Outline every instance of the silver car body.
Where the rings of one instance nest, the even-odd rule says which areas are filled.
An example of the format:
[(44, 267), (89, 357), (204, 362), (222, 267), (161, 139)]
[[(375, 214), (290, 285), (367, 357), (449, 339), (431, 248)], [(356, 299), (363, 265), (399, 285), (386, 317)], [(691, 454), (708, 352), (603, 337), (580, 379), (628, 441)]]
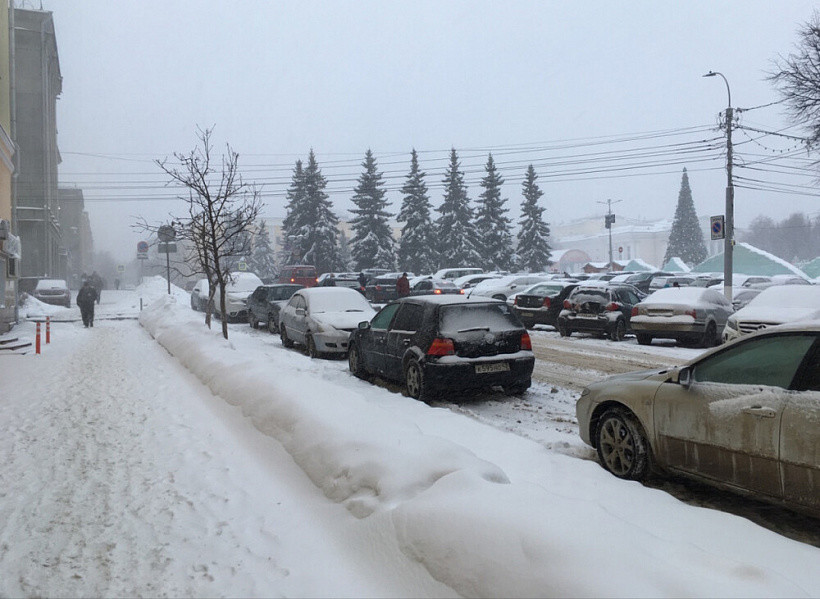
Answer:
[(630, 326), (641, 344), (648, 343), (654, 338), (664, 338), (680, 340), (701, 341), (707, 346), (713, 345), (721, 339), (723, 330), (729, 317), (733, 312), (732, 305), (721, 292), (713, 289), (697, 287), (668, 287), (654, 292), (634, 307)]
[[(225, 290), (226, 312), (229, 319), (233, 319), (244, 320), (247, 315), (247, 299), (256, 288), (263, 284), (260, 278), (254, 273), (238, 271), (231, 273), (232, 282), (227, 285)], [(213, 300), (214, 304), (214, 310), (218, 313), (220, 309), (221, 295), (219, 287), (216, 287)]]
[(779, 285), (766, 288), (744, 307), (736, 312), (728, 319), (724, 334), (724, 340), (731, 340), (746, 334), (783, 323), (820, 318), (820, 287), (813, 285)]
[(536, 283), (548, 280), (548, 275), (526, 274), (518, 274), (505, 276), (497, 279), (490, 279), (480, 282), (469, 290), (468, 296), (473, 297), (484, 296), (505, 301), (508, 296), (523, 290)]

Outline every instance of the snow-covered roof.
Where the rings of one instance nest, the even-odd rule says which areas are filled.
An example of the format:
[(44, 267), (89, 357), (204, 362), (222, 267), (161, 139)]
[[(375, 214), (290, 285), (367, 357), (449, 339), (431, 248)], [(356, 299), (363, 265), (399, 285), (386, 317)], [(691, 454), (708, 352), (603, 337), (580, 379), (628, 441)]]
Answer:
[[(808, 279), (809, 277), (801, 270), (790, 263), (770, 253), (755, 247), (747, 243), (742, 242), (735, 245), (732, 256), (733, 270), (737, 272), (742, 272), (749, 275), (761, 275), (770, 276), (778, 274), (793, 274)], [(693, 268), (692, 272), (723, 271), (723, 252), (709, 258)]]
[(654, 266), (649, 264), (643, 260), (639, 258), (631, 259), (624, 268), (624, 270), (637, 271), (656, 271), (659, 269)]
[(663, 265), (662, 270), (670, 272), (681, 272), (686, 273), (691, 271), (690, 267), (679, 257), (672, 257)]

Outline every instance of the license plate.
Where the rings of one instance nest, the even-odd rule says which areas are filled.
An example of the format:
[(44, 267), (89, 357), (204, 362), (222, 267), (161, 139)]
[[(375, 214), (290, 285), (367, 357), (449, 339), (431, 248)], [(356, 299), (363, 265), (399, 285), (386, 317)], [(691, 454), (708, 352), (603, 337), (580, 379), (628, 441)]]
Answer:
[(496, 363), (480, 364), (475, 365), (475, 372), (478, 374), (484, 373), (488, 373), (505, 372), (510, 370), (509, 363), (505, 362)]
[(520, 312), (520, 315), (524, 317), (533, 317), (535, 313), (531, 312)]
[(586, 319), (598, 319), (597, 315), (587, 314), (577, 314), (577, 318)]

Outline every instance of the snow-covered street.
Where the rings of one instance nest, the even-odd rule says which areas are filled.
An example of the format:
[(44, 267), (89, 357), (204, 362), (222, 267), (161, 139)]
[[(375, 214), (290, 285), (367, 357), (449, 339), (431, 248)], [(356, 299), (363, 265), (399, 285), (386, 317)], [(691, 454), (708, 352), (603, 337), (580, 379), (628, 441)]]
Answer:
[[(343, 360), (311, 360), (265, 332), (231, 326), (230, 342), (206, 328), (180, 289), (167, 298), (163, 280), (152, 279), (136, 291), (105, 292), (93, 330), (67, 318), (77, 309), (44, 308), (55, 317), (51, 341), (40, 356), (0, 351), (0, 415), (5, 433), (0, 440), (0, 596), (820, 596), (819, 549), (783, 537), (732, 514), (685, 505), (665, 492), (615, 479), (596, 464), (572, 424), (574, 394), (537, 385), (521, 401), (532, 415), (526, 432), (487, 425), (502, 402), (477, 398), (455, 410), (418, 403), (383, 385), (373, 385), (351, 377)], [(31, 339), (34, 323), (25, 322), (11, 332)], [(539, 430), (539, 418), (552, 423)]]

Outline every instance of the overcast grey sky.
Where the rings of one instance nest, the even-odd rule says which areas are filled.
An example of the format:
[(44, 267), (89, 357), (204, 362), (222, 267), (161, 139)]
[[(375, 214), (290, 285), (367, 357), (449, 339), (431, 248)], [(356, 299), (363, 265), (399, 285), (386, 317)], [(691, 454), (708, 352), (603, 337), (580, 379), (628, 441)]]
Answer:
[[(111, 251), (120, 261), (131, 260), (141, 235), (129, 228), (137, 214), (156, 222), (184, 209), (151, 160), (194, 148), (196, 126), (214, 126), (219, 151), (227, 140), (239, 153), (246, 180), (261, 183), (268, 216), (284, 216), (284, 196), (294, 162), (314, 148), (337, 211), (344, 218), (366, 148), (372, 148), (391, 187), (402, 185), (412, 147), (419, 150), (434, 205), (441, 203), (440, 184), (450, 147), (458, 150), (474, 201), (488, 151), (492, 151), (507, 181), (505, 191), (513, 217), (518, 215), (521, 176), (532, 161), (539, 175), (549, 222), (560, 223), (605, 212), (599, 201), (617, 200), (618, 221), (671, 218), (676, 204), (682, 168), (686, 165), (698, 214), (723, 214), (725, 174), (717, 116), (727, 105), (726, 87), (720, 78), (701, 78), (710, 69), (728, 77), (734, 106), (752, 108), (779, 99), (765, 78), (773, 59), (794, 49), (799, 25), (810, 18), (815, 7), (810, 1), (564, 2), (371, 2), (367, 1), (293, 2), (194, 0), (43, 0), (43, 7), (53, 12), (64, 87), (58, 109), (61, 184), (83, 187), (97, 248)], [(780, 167), (737, 173), (763, 182), (746, 184), (757, 188), (777, 181), (777, 192), (737, 188), (736, 221), (742, 226), (761, 213), (780, 219), (797, 210), (817, 215), (820, 205), (817, 196), (780, 193), (785, 182), (804, 194), (813, 182), (806, 166), (805, 151)], [(800, 146), (791, 139), (736, 131), (738, 161), (748, 164)], [(801, 134), (789, 126), (781, 105), (742, 112), (742, 124), (765, 130)], [(398, 209), (400, 194), (393, 192), (394, 210)]]

